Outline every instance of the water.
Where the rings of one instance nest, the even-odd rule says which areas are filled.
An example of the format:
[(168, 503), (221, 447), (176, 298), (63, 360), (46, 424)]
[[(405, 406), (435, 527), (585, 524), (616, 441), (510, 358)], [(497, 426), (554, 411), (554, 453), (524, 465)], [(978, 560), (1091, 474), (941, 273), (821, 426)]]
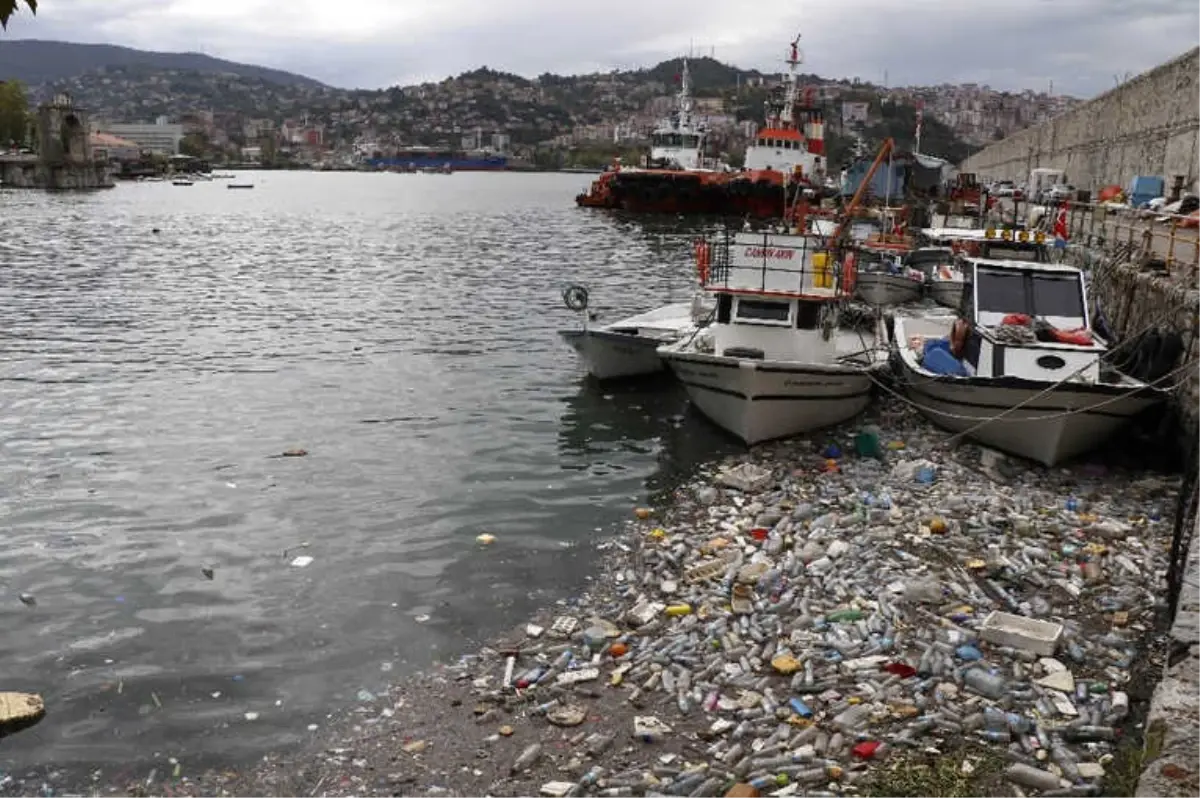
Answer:
[[(0, 768), (112, 766), (131, 770), (154, 754), (229, 763), (305, 740), (306, 726), (410, 670), (457, 653), (583, 585), (595, 557), (589, 543), (628, 514), (646, 489), (726, 445), (669, 386), (613, 391), (588, 384), (554, 330), (578, 324), (558, 296), (568, 282), (584, 281), (607, 319), (689, 297), (691, 232), (667, 222), (635, 222), (573, 207), (587, 176), (256, 173), (254, 191), (228, 191), (223, 183), (122, 185), (110, 192), (70, 195), (0, 191), (6, 230), (0, 244), (0, 504), (4, 542), (0, 550), (0, 689), (40, 692), (50, 710), (42, 724), (0, 742)], [(288, 565), (300, 552), (315, 559), (306, 569)], [(310, 451), (306, 458), (277, 457), (295, 446)], [(485, 530), (498, 538), (489, 548), (474, 541)], [(26, 591), (38, 599), (33, 608), (17, 600)]]

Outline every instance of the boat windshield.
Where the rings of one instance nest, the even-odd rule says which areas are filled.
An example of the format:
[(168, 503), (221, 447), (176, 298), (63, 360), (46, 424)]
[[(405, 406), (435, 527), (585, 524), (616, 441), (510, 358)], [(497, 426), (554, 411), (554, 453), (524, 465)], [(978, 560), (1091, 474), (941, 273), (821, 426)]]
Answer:
[(1078, 276), (1074, 273), (1057, 274), (991, 270), (980, 268), (977, 272), (978, 313), (983, 314), (1024, 314), (1034, 318), (1078, 319), (1081, 324), (1085, 316), (1083, 298)]
[(652, 135), (652, 145), (656, 147), (694, 149), (699, 146), (699, 136), (694, 134), (666, 133), (657, 133)]
[(1012, 260), (1028, 262), (1043, 262), (1042, 248), (1038, 246), (1032, 246), (1008, 245), (991, 243), (984, 246), (983, 256), (989, 258), (1000, 260)]

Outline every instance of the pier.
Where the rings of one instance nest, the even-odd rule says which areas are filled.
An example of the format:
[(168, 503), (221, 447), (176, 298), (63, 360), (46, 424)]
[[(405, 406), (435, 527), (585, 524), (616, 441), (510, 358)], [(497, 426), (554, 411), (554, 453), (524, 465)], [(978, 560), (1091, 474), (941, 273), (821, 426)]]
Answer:
[[(1066, 114), (992, 144), (964, 161), (960, 168), (984, 180), (1001, 179), (1023, 182), (1035, 167), (1062, 169), (1073, 186), (1095, 189), (1108, 185), (1126, 186), (1138, 175), (1162, 176), (1168, 190), (1196, 192), (1200, 173), (1196, 143), (1200, 125), (1200, 107), (1196, 102), (1200, 57), (1199, 47), (1137, 77)], [(1178, 333), (1184, 343), (1176, 368), (1197, 359), (1197, 279), (1200, 272), (1200, 238), (1193, 219), (1090, 203), (1068, 203), (1068, 260), (1092, 268), (1095, 301), (1119, 337), (1134, 336), (1151, 325), (1163, 333)], [(1168, 650), (1146, 722), (1143, 767), (1137, 795), (1194, 795), (1200, 779), (1195, 760), (1200, 672), (1200, 575), (1194, 542), (1197, 525), (1197, 447), (1200, 374), (1193, 368), (1179, 381), (1174, 406), (1187, 472), (1176, 506), (1177, 513), (1166, 585), (1172, 618)]]
[(0, 153), (0, 182), (6, 187), (57, 190), (69, 190), (111, 188), (114, 184), (106, 163), (95, 161), (89, 137), (90, 132), (87, 112), (74, 106), (69, 95), (63, 93), (37, 109), (37, 132), (38, 154)]

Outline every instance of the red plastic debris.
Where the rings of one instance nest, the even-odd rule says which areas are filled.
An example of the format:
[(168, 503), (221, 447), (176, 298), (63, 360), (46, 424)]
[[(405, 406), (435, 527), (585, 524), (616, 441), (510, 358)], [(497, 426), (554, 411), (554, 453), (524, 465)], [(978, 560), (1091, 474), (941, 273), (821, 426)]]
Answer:
[(750, 530), (750, 535), (757, 541), (765, 541), (769, 535), (769, 530), (765, 528), (755, 527)]
[(881, 743), (877, 741), (865, 741), (855, 745), (852, 749), (852, 754), (864, 760), (872, 758), (879, 747)]
[(883, 666), (883, 670), (896, 675), (902, 678), (908, 678), (916, 675), (917, 671), (913, 666), (898, 661), (893, 663), (889, 663)]

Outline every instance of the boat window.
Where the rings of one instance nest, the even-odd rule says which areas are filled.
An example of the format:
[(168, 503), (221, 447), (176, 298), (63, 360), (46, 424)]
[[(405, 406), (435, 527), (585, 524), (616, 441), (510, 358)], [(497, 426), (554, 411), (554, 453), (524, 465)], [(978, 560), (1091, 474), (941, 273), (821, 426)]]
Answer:
[(696, 148), (699, 144), (698, 136), (692, 135), (687, 135), (683, 137), (684, 144), (682, 145), (687, 148)]
[(979, 268), (977, 278), (978, 282), (979, 312), (1006, 314), (1020, 313), (1036, 318), (1051, 317), (1081, 319), (1085, 316), (1084, 304), (1078, 276), (1074, 274), (1030, 273), (1001, 273)]
[(976, 278), (978, 299), (977, 312), (1006, 314), (1017, 313), (1028, 313), (1030, 309), (1026, 297), (1026, 286), (1025, 277), (1021, 272), (1005, 273), (978, 269)]
[(1082, 294), (1077, 277), (1073, 274), (1067, 275), (1039, 274), (1033, 277), (1032, 303), (1033, 317), (1051, 317), (1082, 318), (1085, 314)]
[(744, 320), (788, 323), (790, 319), (790, 303), (780, 301), (739, 299), (737, 303), (737, 317)]
[(1012, 260), (1030, 262), (1042, 262), (1041, 247), (1006, 246), (993, 244), (984, 246), (981, 256), (1001, 260)]
[(821, 303), (811, 302), (799, 302), (797, 308), (796, 328), (809, 330), (816, 329), (820, 320)]

